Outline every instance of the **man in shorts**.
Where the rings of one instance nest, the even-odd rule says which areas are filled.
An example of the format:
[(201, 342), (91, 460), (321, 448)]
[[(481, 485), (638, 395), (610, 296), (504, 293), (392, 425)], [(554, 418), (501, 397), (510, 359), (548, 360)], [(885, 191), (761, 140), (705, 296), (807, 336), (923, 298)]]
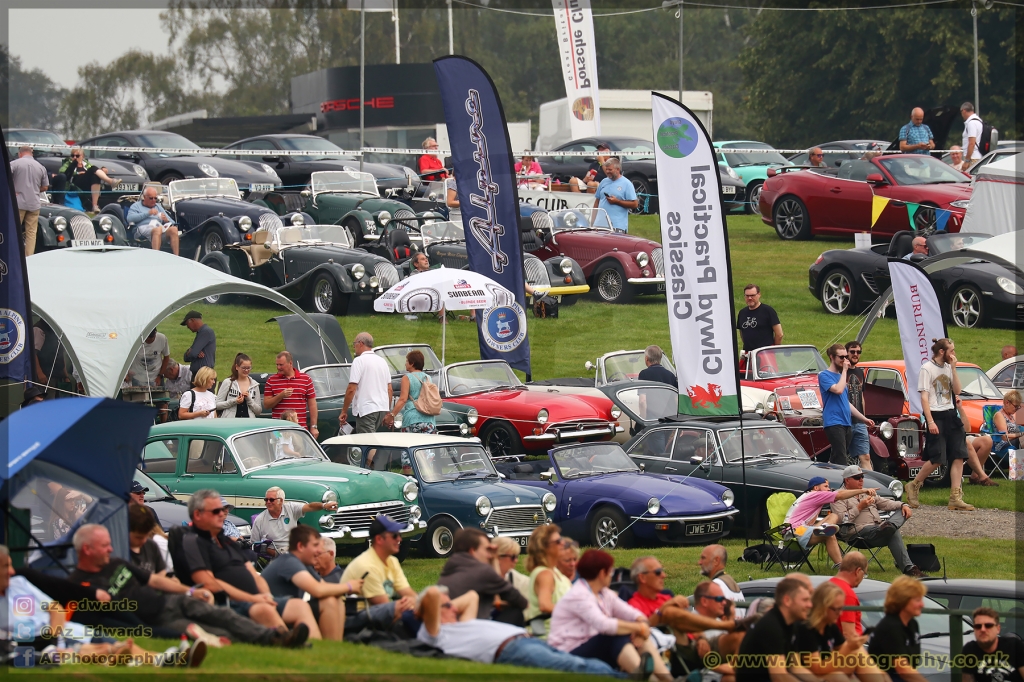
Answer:
[(974, 511), (974, 507), (963, 501), (962, 484), (963, 465), (968, 456), (964, 426), (956, 408), (960, 401), (961, 383), (956, 370), (957, 362), (954, 343), (949, 338), (933, 339), (932, 359), (921, 366), (918, 385), (921, 396), (922, 411), (926, 421), (928, 431), (921, 456), (926, 462), (921, 468), (916, 477), (906, 485), (907, 499), (911, 508), (919, 508), (919, 493), (924, 481), (941, 465), (948, 464), (949, 468), (950, 492), (948, 508), (955, 511)]
[(146, 185), (138, 202), (134, 203), (128, 210), (126, 217), (128, 223), (136, 225), (136, 233), (141, 238), (150, 240), (152, 249), (159, 251), (161, 247), (162, 237), (166, 234), (170, 243), (173, 254), (179, 256), (179, 234), (177, 225), (167, 214), (159, 202), (159, 192), (155, 187)]
[[(857, 367), (862, 355), (862, 345), (857, 341), (850, 341), (845, 344), (847, 352), (849, 364), (847, 372), (847, 385), (849, 404), (862, 414), (866, 414), (863, 396), (863, 388), (865, 381), (865, 374), (863, 369)], [(850, 463), (857, 463), (861, 469), (868, 471), (872, 470), (868, 427), (866, 423), (854, 420), (851, 427), (851, 439), (848, 451), (848, 456)]]

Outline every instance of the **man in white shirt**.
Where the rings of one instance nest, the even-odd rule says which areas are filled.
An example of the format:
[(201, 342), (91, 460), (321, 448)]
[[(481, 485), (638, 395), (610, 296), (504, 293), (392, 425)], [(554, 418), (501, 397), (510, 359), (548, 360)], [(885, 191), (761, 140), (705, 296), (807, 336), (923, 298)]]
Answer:
[(136, 386), (157, 385), (159, 381), (159, 377), (164, 374), (170, 357), (169, 344), (166, 336), (153, 329), (136, 355), (130, 367), (129, 373), (132, 380), (132, 384)]
[(967, 171), (975, 162), (981, 158), (980, 144), (983, 127), (982, 119), (975, 112), (974, 105), (970, 102), (965, 102), (961, 107), (960, 112), (964, 121), (964, 129), (962, 137), (962, 146), (964, 150), (964, 158), (960, 167), (961, 171)]
[(291, 530), (299, 525), (300, 518), (310, 512), (326, 509), (330, 511), (337, 509), (337, 502), (318, 502), (304, 503), (300, 501), (286, 501), (284, 491), (278, 487), (269, 488), (264, 499), (267, 508), (252, 521), (251, 538), (254, 543), (269, 540), (274, 544), (267, 551), (272, 554), (288, 552), (289, 536)]
[(367, 332), (362, 332), (356, 335), (353, 345), (356, 356), (351, 366), (350, 379), (345, 395), (343, 407), (339, 416), (339, 424), (343, 428), (348, 420), (348, 411), (350, 406), (356, 419), (355, 433), (372, 433), (379, 430), (390, 410), (393, 393), (390, 368), (385, 360), (373, 352), (374, 338)]

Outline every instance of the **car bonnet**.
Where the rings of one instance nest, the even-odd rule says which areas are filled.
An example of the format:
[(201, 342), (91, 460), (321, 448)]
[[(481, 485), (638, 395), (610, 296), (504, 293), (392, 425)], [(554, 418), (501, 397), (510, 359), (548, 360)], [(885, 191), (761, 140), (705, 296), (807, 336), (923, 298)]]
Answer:
[(690, 485), (679, 477), (673, 477), (642, 473), (614, 473), (567, 480), (579, 494), (603, 497), (617, 500), (624, 505), (627, 513), (640, 513), (639, 509), (631, 509), (631, 505), (641, 505), (645, 510), (649, 499), (655, 497), (660, 500), (662, 509), (671, 514), (721, 512), (728, 508), (719, 500), (720, 495), (709, 491), (706, 486)]

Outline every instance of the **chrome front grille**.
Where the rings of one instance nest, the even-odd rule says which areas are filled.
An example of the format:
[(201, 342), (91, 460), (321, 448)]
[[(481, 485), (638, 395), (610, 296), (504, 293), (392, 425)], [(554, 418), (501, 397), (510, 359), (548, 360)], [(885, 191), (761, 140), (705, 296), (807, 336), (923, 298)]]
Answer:
[(493, 509), (484, 523), (486, 530), (490, 532), (531, 531), (545, 521), (546, 517), (544, 510), (540, 505), (524, 505), (520, 506), (497, 508)]
[(407, 229), (411, 228), (415, 228), (419, 225), (415, 215), (412, 211), (405, 209), (398, 209), (393, 216), (393, 220), (395, 221)]
[(258, 223), (258, 230), (267, 230), (272, 234), (283, 227), (283, 225), (279, 217), (275, 214), (267, 212), (259, 214)]
[(578, 421), (562, 423), (549, 426), (548, 431), (554, 431), (564, 436), (570, 437), (573, 432), (597, 429), (607, 429), (611, 424), (610, 422), (595, 420), (589, 421)]
[(97, 240), (94, 226), (91, 220), (87, 217), (83, 215), (72, 215), (70, 222), (70, 227), (74, 240)]
[(374, 267), (374, 274), (378, 279), (382, 288), (386, 291), (398, 283), (399, 279), (398, 271), (392, 264), (384, 262), (378, 262)]
[(878, 295), (878, 290), (873, 275), (866, 273), (861, 273), (861, 278), (864, 283), (873, 294)]
[(655, 269), (656, 275), (660, 278), (665, 276), (664, 268), (663, 253), (663, 248), (656, 248), (652, 250), (651, 254)]
[(353, 532), (368, 532), (373, 517), (379, 514), (385, 514), (395, 521), (404, 525), (409, 524), (410, 507), (400, 502), (383, 502), (341, 507), (332, 515), (335, 531), (346, 526)]
[(550, 287), (551, 285), (549, 277), (543, 263), (537, 258), (528, 256), (524, 258), (524, 272), (527, 283), (534, 287)]
[(534, 226), (536, 229), (549, 229), (553, 227), (553, 222), (549, 215), (542, 211), (537, 211), (530, 215)]
[(907, 420), (897, 423), (895, 436), (897, 440), (897, 444), (903, 444), (906, 448), (906, 453), (909, 457), (921, 453), (922, 446), (919, 429), (917, 423), (913, 421)]

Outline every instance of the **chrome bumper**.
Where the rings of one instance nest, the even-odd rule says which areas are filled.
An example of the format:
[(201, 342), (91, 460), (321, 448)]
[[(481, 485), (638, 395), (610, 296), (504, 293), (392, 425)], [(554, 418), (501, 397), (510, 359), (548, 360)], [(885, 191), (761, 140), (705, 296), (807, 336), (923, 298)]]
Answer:
[(687, 523), (705, 521), (710, 521), (727, 518), (740, 512), (736, 509), (732, 509), (720, 513), (696, 516), (679, 516), (667, 517), (645, 516), (636, 516), (630, 517), (635, 521), (651, 523), (682, 522)]
[(642, 277), (640, 278), (628, 278), (627, 282), (631, 284), (665, 284), (665, 277)]
[(524, 441), (533, 442), (562, 442), (595, 436), (614, 435), (624, 429), (617, 424), (610, 424), (606, 427), (585, 429), (575, 431), (559, 432), (555, 429), (551, 430), (539, 435), (530, 435), (523, 438)]
[[(369, 542), (369, 530), (362, 530), (352, 531), (348, 526), (342, 526), (340, 529), (327, 531), (321, 528), (320, 531), (322, 536), (331, 538), (338, 544), (357, 544)], [(426, 529), (428, 525), (426, 521), (421, 520), (414, 523), (409, 523), (399, 534), (404, 538), (415, 536), (422, 534)]]

